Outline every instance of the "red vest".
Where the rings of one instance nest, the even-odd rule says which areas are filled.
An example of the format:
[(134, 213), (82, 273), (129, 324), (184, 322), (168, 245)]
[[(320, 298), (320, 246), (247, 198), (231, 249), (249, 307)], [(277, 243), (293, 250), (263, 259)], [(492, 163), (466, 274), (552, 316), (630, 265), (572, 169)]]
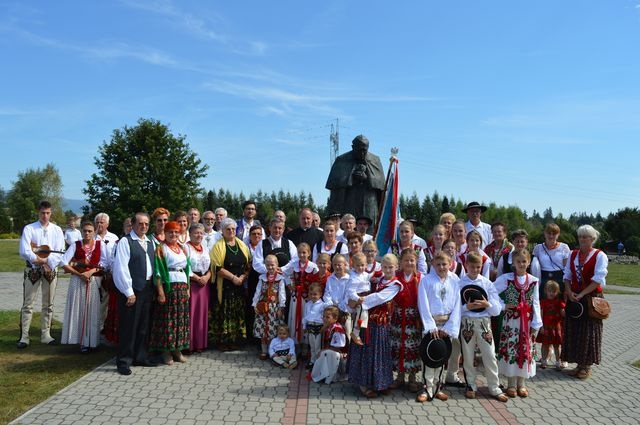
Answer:
[[(590, 284), (595, 273), (595, 268), (598, 254), (602, 251), (596, 250), (589, 260), (583, 264), (582, 273), (582, 281), (579, 281), (577, 277), (577, 272), (575, 262), (576, 257), (580, 250), (575, 250), (571, 252), (570, 261), (570, 265), (572, 274), (571, 283), (571, 288), (573, 292), (579, 292)], [(596, 288), (595, 292), (602, 293), (603, 289), (601, 284)]]
[(87, 265), (87, 268), (95, 268), (99, 266), (99, 264), (101, 253), (101, 241), (95, 240), (95, 245), (90, 258), (88, 262), (84, 251), (82, 241), (76, 241), (74, 258), (75, 262)]

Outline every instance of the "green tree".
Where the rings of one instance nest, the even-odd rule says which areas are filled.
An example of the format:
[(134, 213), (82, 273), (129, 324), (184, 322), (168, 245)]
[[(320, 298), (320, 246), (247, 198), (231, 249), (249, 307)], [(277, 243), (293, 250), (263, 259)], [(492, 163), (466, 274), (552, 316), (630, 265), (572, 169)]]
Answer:
[(8, 195), (6, 200), (9, 213), (13, 219), (13, 227), (15, 232), (20, 232), (25, 225), (37, 219), (37, 208), (40, 201), (45, 200), (49, 201), (52, 205), (52, 214), (51, 221), (63, 226), (65, 223), (65, 218), (62, 206), (63, 201), (62, 190), (62, 182), (57, 169), (53, 164), (48, 164), (43, 168), (29, 169), (23, 172), (19, 172), (11, 190)]
[(200, 187), (198, 181), (205, 176), (208, 168), (189, 147), (182, 135), (174, 136), (170, 131), (169, 127), (155, 120), (140, 118), (136, 126), (114, 130), (110, 141), (102, 144), (94, 161), (98, 171), (91, 175), (83, 192), (88, 196), (85, 212), (92, 216), (101, 211), (107, 211), (111, 217), (112, 227), (119, 228), (123, 220), (138, 211), (151, 211), (157, 207), (163, 206), (172, 212), (195, 205), (199, 205), (203, 191)]
[(11, 220), (9, 214), (8, 208), (6, 202), (7, 193), (0, 186), (0, 233), (7, 233), (12, 230), (11, 225)]

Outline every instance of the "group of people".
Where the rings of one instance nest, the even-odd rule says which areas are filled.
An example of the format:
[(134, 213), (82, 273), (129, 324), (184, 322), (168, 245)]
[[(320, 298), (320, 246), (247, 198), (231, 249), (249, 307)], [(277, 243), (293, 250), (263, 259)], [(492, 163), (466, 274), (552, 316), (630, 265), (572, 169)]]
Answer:
[[(56, 344), (49, 332), (58, 267), (71, 274), (61, 343), (78, 344), (85, 353), (99, 345), (101, 335), (118, 345), (116, 368), (121, 375), (131, 375), (131, 367), (186, 362), (188, 355), (213, 347), (226, 352), (256, 343), (260, 358), (286, 368), (296, 368), (301, 360), (309, 370), (307, 378), (316, 382), (350, 381), (364, 396), (372, 398), (404, 386), (420, 401), (447, 400), (446, 386), (466, 386), (465, 397), (476, 397), (476, 366), (481, 358), (490, 394), (499, 401), (528, 396), (527, 379), (536, 374), (536, 342), (542, 344), (540, 368), (551, 366), (553, 353), (557, 370), (577, 364), (569, 373), (579, 379), (589, 378), (592, 365), (601, 363), (602, 320), (589, 316), (587, 306), (591, 297), (601, 297), (607, 272), (607, 255), (592, 247), (600, 234), (589, 225), (578, 228), (579, 249), (572, 250), (558, 239), (560, 229), (554, 224), (546, 225), (544, 242), (529, 252), (528, 234), (518, 229), (509, 235), (505, 223), (484, 224), (480, 217), (487, 208), (473, 201), (463, 210), (469, 218), (465, 221), (445, 212), (427, 241), (415, 235), (413, 222), (406, 220), (400, 224), (399, 240), (381, 254), (371, 236), (372, 219), (345, 214), (327, 216), (323, 225), (307, 207), (299, 213), (300, 227), (287, 230), (285, 213), (278, 210), (265, 228), (256, 220), (257, 204), (250, 200), (243, 205), (243, 218), (232, 220), (223, 208), (201, 214), (196, 208), (172, 214), (163, 208), (137, 213), (126, 224), (120, 239), (108, 231), (108, 215), (99, 213), (93, 222), (82, 222), (80, 235), (68, 230), (67, 249), (61, 228), (50, 222), (51, 206), (46, 200), (39, 205), (39, 221), (24, 227), (19, 253), (26, 261), (19, 349), (27, 348), (33, 302), (38, 288), (42, 286), (43, 304), (41, 343)], [(458, 373), (462, 362), (464, 375)]]

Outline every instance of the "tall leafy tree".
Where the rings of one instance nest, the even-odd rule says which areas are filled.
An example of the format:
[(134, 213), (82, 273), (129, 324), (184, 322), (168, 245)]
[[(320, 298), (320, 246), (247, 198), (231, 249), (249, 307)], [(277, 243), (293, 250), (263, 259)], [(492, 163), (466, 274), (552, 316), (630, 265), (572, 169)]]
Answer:
[(13, 219), (13, 227), (15, 231), (20, 232), (25, 225), (37, 219), (37, 206), (41, 200), (48, 200), (52, 205), (52, 221), (64, 226), (65, 218), (63, 209), (62, 182), (58, 170), (54, 165), (50, 163), (43, 168), (29, 169), (18, 173), (17, 179), (13, 184), (12, 188), (9, 193), (6, 200), (9, 213)]
[(115, 228), (126, 218), (138, 211), (151, 211), (157, 207), (162, 206), (172, 211), (200, 205), (203, 192), (198, 183), (201, 178), (205, 177), (208, 168), (189, 147), (182, 135), (174, 136), (168, 127), (157, 120), (140, 118), (135, 126), (114, 130), (110, 141), (103, 143), (94, 162), (98, 171), (91, 175), (83, 192), (88, 196), (85, 212), (91, 215), (104, 211), (109, 213)]

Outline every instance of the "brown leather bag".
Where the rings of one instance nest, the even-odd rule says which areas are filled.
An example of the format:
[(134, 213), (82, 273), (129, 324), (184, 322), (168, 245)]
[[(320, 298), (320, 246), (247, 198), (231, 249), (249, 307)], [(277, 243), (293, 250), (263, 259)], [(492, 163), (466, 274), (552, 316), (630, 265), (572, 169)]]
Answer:
[(610, 304), (607, 300), (602, 297), (588, 296), (586, 300), (587, 304), (587, 308), (589, 317), (596, 319), (604, 320), (608, 318), (611, 312), (611, 308)]

